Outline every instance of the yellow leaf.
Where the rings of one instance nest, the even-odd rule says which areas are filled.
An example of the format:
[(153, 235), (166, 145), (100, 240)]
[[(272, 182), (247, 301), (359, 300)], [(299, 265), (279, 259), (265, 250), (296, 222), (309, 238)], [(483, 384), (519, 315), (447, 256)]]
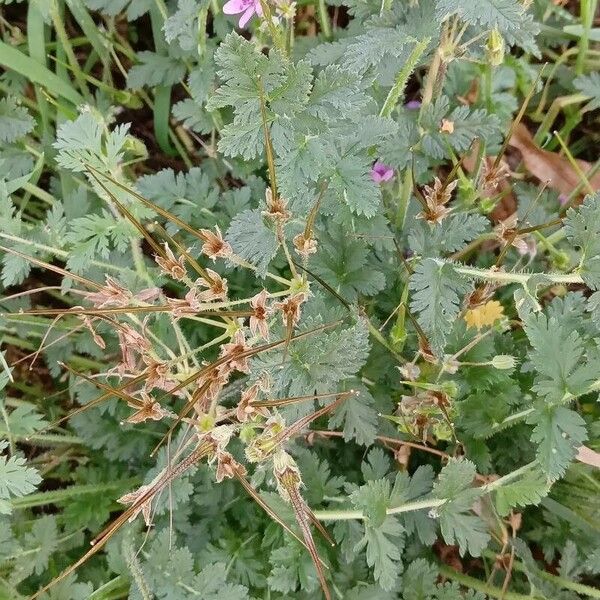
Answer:
[(479, 330), (487, 326), (492, 326), (504, 316), (503, 307), (498, 301), (493, 300), (477, 307), (466, 311), (464, 317), (468, 327), (473, 327)]

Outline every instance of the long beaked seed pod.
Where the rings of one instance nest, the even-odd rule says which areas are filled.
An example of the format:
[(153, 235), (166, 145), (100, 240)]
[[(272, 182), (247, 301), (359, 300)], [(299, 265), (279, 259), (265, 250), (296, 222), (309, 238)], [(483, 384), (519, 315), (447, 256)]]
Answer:
[(315, 566), (318, 578), (326, 600), (332, 600), (322, 567), (322, 561), (317, 551), (310, 527), (310, 522), (308, 514), (310, 511), (300, 493), (302, 482), (300, 472), (293, 458), (284, 451), (280, 451), (273, 457), (273, 470), (277, 485), (277, 489), (282, 499), (291, 505), (298, 525), (302, 533), (307, 548)]
[(164, 472), (144, 491), (137, 496), (132, 505), (128, 508), (101, 532), (91, 543), (91, 549), (68, 567), (59, 575), (31, 596), (29, 600), (34, 600), (38, 598), (45, 592), (54, 586), (76, 570), (90, 558), (102, 549), (113, 535), (127, 522), (133, 517), (143, 511), (145, 506), (152, 501), (155, 494), (161, 490), (170, 482), (199, 461), (215, 452), (215, 443), (211, 440), (202, 439), (194, 450), (174, 467)]

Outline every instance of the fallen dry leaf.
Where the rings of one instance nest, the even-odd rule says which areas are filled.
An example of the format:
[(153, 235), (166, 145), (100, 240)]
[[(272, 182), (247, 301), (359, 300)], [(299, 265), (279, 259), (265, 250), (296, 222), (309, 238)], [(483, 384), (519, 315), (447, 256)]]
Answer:
[[(542, 182), (548, 182), (549, 187), (563, 194), (568, 195), (580, 184), (580, 177), (565, 156), (539, 148), (534, 142), (532, 136), (523, 124), (519, 122), (508, 144), (521, 152), (524, 165), (529, 172)], [(600, 189), (600, 172), (589, 179), (591, 187), (595, 190)], [(576, 161), (583, 173), (587, 173), (592, 166), (585, 161), (577, 159)], [(589, 191), (584, 188), (583, 195)]]

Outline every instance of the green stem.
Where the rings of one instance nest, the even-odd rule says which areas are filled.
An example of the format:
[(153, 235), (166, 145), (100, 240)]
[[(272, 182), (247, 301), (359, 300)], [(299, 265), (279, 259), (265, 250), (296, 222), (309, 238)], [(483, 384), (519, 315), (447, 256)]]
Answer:
[[(359, 520), (364, 520), (368, 518), (361, 510), (322, 510), (314, 512), (314, 516), (321, 521)], [(428, 499), (404, 504), (398, 507), (390, 508), (386, 510), (386, 515), (392, 515), (430, 508), (435, 508), (439, 507), (445, 503), (446, 499)]]
[(30, 508), (67, 501), (73, 497), (88, 495), (96, 495), (117, 489), (128, 488), (140, 482), (138, 478), (127, 479), (114, 481), (101, 484), (96, 484), (74, 485), (64, 489), (36, 493), (26, 496), (12, 499), (11, 504), (12, 508), (17, 510)]
[(50, 7), (50, 16), (56, 32), (57, 37), (66, 55), (79, 87), (85, 98), (89, 95), (84, 76), (74, 53), (59, 10), (58, 0), (52, 0)]
[(331, 40), (332, 36), (332, 33), (330, 21), (325, 0), (318, 0), (318, 4), (319, 22), (324, 36), (327, 40)]
[(403, 230), (409, 204), (410, 198), (413, 188), (412, 169), (406, 169), (399, 195), (398, 204), (395, 221), (396, 229), (401, 232)]
[[(386, 515), (393, 515), (431, 508), (438, 508), (447, 502), (447, 499), (431, 498), (403, 504), (397, 507), (391, 507), (386, 510)], [(322, 510), (313, 512), (315, 516), (319, 521), (360, 520), (369, 519), (361, 510)], [(480, 488), (483, 493), (489, 493), (511, 481), (519, 477), (537, 464), (533, 462), (527, 464), (504, 476)]]
[[(28, 239), (8, 234), (0, 231), (0, 237), (18, 243), (31, 246), (35, 248), (49, 253), (66, 260), (69, 256), (68, 252)], [(106, 263), (99, 261), (91, 260), (90, 263), (103, 269), (120, 272), (126, 272), (130, 270), (110, 263)]]
[(581, 0), (580, 9), (580, 14), (583, 30), (578, 44), (579, 48), (575, 70), (577, 75), (581, 75), (584, 71), (584, 65), (589, 46), (589, 34), (593, 24), (594, 16), (596, 12), (598, 0)]
[(389, 117), (397, 103), (403, 95), (407, 81), (430, 42), (431, 38), (428, 38), (417, 43), (402, 68), (398, 73), (394, 84), (390, 90), (382, 108), (379, 116), (384, 117)]
[[(513, 273), (460, 265), (453, 265), (454, 270), (458, 273), (477, 279), (488, 281), (492, 281), (505, 284), (514, 283), (525, 285), (534, 277), (544, 276), (550, 283), (571, 284), (580, 284), (584, 283), (582, 277), (577, 274), (543, 273)], [(440, 259), (434, 259), (439, 265), (448, 264), (452, 264)]]
[(89, 596), (88, 600), (111, 600), (126, 597), (130, 587), (129, 582), (124, 576), (120, 575), (109, 581), (97, 589)]
[[(540, 569), (535, 573), (539, 575), (543, 578), (559, 586), (564, 589), (568, 589), (591, 598), (600, 599), (600, 590), (596, 588), (569, 580)], [(514, 570), (525, 573), (526, 569), (524, 565), (516, 559), (513, 563)], [(496, 553), (489, 551), (484, 551), (484, 554), (492, 559), (496, 559)]]
[[(83, 440), (77, 436), (56, 434), (30, 434), (32, 435), (16, 434), (12, 433), (12, 437), (18, 441), (25, 441), (40, 446), (48, 446), (50, 447), (63, 444), (72, 445), (79, 445), (84, 444)], [(8, 434), (8, 432), (4, 430), (0, 430), (0, 437)]]
[(493, 587), (480, 580), (458, 572), (446, 565), (439, 565), (439, 572), (446, 577), (474, 590), (482, 592), (493, 598), (498, 598), (502, 600), (533, 600), (531, 595), (526, 595), (505, 591), (499, 588)]

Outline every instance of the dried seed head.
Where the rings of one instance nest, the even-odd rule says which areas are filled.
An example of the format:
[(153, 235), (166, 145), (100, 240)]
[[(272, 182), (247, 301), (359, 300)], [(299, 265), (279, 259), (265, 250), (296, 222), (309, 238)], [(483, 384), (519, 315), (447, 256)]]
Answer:
[(216, 455), (217, 464), (216, 475), (215, 479), (218, 484), (225, 479), (231, 479), (237, 475), (241, 476), (245, 476), (247, 472), (244, 466), (235, 460), (229, 452), (223, 451), (218, 451)]
[(217, 451), (224, 451), (230, 440), (235, 430), (234, 426), (228, 425), (219, 425), (209, 432), (201, 436), (201, 441), (213, 444), (214, 450)]
[(195, 283), (198, 286), (208, 288), (208, 289), (199, 293), (198, 296), (199, 300), (203, 302), (209, 302), (215, 300), (221, 300), (226, 301), (228, 289), (227, 280), (223, 278), (217, 273), (210, 269), (206, 270), (210, 278), (210, 282), (205, 280), (204, 278), (198, 278)]
[(511, 172), (509, 167), (505, 160), (501, 160), (499, 164), (495, 167), (495, 162), (484, 160), (482, 166), (482, 176), (480, 186), (485, 195), (490, 196), (494, 194), (502, 182), (503, 182), (510, 176)]
[(86, 293), (83, 297), (92, 303), (95, 308), (103, 308), (111, 306), (115, 307), (119, 307), (128, 305), (133, 297), (132, 293), (120, 284), (112, 277), (106, 275), (105, 284), (99, 291)]
[(458, 184), (458, 179), (444, 186), (439, 178), (435, 177), (433, 186), (425, 186), (424, 191), (424, 195), (428, 209), (423, 210), (417, 217), (422, 218), (431, 223), (441, 223), (446, 216), (453, 210), (444, 206), (450, 201), (452, 193)]
[(127, 368), (135, 368), (134, 352), (141, 354), (147, 353), (151, 348), (150, 341), (140, 333), (127, 324), (122, 324), (118, 330), (119, 345), (123, 356), (123, 362)]
[(248, 362), (248, 356), (244, 354), (250, 349), (246, 344), (244, 332), (241, 330), (237, 330), (231, 342), (221, 345), (220, 358), (228, 357), (227, 361), (217, 368), (225, 372), (235, 370), (245, 373), (250, 373), (250, 368)]
[(407, 364), (397, 367), (405, 380), (412, 381), (416, 381), (420, 374), (420, 368), (416, 365), (412, 363), (405, 363)]
[(305, 237), (305, 233), (301, 233), (293, 238), (293, 243), (296, 251), (301, 257), (306, 258), (310, 255), (317, 252), (317, 243), (316, 239), (309, 237)]
[(254, 311), (253, 315), (250, 316), (249, 325), (252, 335), (259, 336), (268, 341), (269, 337), (269, 333), (267, 320), (270, 310), (266, 305), (267, 291), (263, 289), (263, 290), (252, 298), (250, 302), (251, 307)]
[(206, 229), (202, 229), (198, 232), (204, 237), (205, 241), (202, 247), (201, 252), (210, 258), (214, 261), (217, 258), (227, 258), (232, 256), (233, 252), (230, 244), (223, 239), (221, 232), (218, 226), (215, 226), (216, 233)]
[(517, 228), (518, 216), (516, 212), (500, 222), (494, 229), (494, 232), (497, 238), (502, 244), (504, 246), (510, 245), (516, 248), (518, 252), (522, 255), (529, 253), (529, 247), (525, 238), (525, 236), (516, 234)]
[[(162, 476), (162, 471), (149, 483), (142, 486), (135, 490), (124, 495), (117, 499), (117, 502), (127, 505), (130, 504), (134, 504), (143, 496), (152, 489)], [(142, 513), (144, 519), (145, 525), (149, 527), (151, 524), (151, 513), (152, 509), (151, 504), (154, 495), (150, 495), (144, 502), (139, 505), (129, 518), (127, 522), (133, 522), (137, 516)]]
[(294, 492), (298, 492), (302, 484), (301, 473), (294, 459), (286, 451), (280, 450), (273, 456), (273, 471), (277, 484), (277, 488), (278, 492), (284, 501), (291, 502), (291, 496)]
[(165, 389), (169, 382), (168, 382), (170, 370), (169, 369), (169, 365), (165, 362), (157, 360), (152, 357), (147, 355), (143, 355), (142, 358), (147, 367), (145, 372), (146, 376), (145, 385), (146, 390), (149, 390), (153, 388)]
[(294, 325), (299, 321), (301, 313), (301, 305), (306, 299), (306, 294), (303, 292), (299, 292), (289, 297), (283, 301), (274, 303), (273, 307), (276, 309), (281, 310), (284, 324), (289, 327)]
[(280, 196), (274, 198), (271, 188), (266, 188), (265, 197), (267, 208), (267, 210), (262, 212), (266, 216), (281, 223), (285, 222), (290, 218), (290, 214), (287, 210), (287, 201)]
[(167, 298), (167, 303), (173, 316), (178, 319), (189, 314), (194, 314), (200, 311), (201, 307), (201, 302), (195, 289), (191, 289), (185, 295), (184, 299), (174, 298)]
[(256, 383), (242, 392), (240, 400), (236, 409), (236, 416), (239, 422), (246, 422), (260, 416), (267, 418), (271, 415), (266, 407), (258, 407), (252, 406), (252, 402), (257, 400), (260, 388), (258, 383)]
[(277, 438), (278, 434), (282, 432), (285, 428), (285, 423), (282, 417), (278, 413), (274, 413), (267, 421), (261, 434), (255, 437), (247, 446), (245, 451), (247, 459), (252, 463), (262, 462), (269, 458), (276, 449), (280, 443)]
[[(151, 504), (152, 496), (144, 502), (133, 512), (128, 521), (133, 522), (138, 514), (142, 513), (145, 524), (148, 528), (151, 524)], [(127, 505), (133, 504), (144, 494), (151, 488), (150, 484), (143, 486), (132, 492), (126, 494), (117, 499), (117, 502)]]
[(163, 409), (159, 403), (147, 393), (142, 391), (141, 393), (142, 403), (143, 403), (141, 407), (128, 401), (128, 406), (138, 409), (134, 413), (127, 418), (125, 422), (134, 424), (144, 422), (147, 420), (159, 421), (164, 417), (171, 415), (170, 411)]
[(231, 370), (217, 368), (215, 369), (211, 369), (197, 380), (197, 388), (196, 393), (198, 402), (201, 406), (203, 400), (211, 401), (215, 399), (219, 394), (228, 381)]
[(172, 278), (179, 281), (184, 280), (187, 274), (185, 264), (185, 260), (183, 256), (176, 258), (166, 241), (164, 245), (165, 249), (166, 258), (155, 256), (155, 260), (163, 272)]

